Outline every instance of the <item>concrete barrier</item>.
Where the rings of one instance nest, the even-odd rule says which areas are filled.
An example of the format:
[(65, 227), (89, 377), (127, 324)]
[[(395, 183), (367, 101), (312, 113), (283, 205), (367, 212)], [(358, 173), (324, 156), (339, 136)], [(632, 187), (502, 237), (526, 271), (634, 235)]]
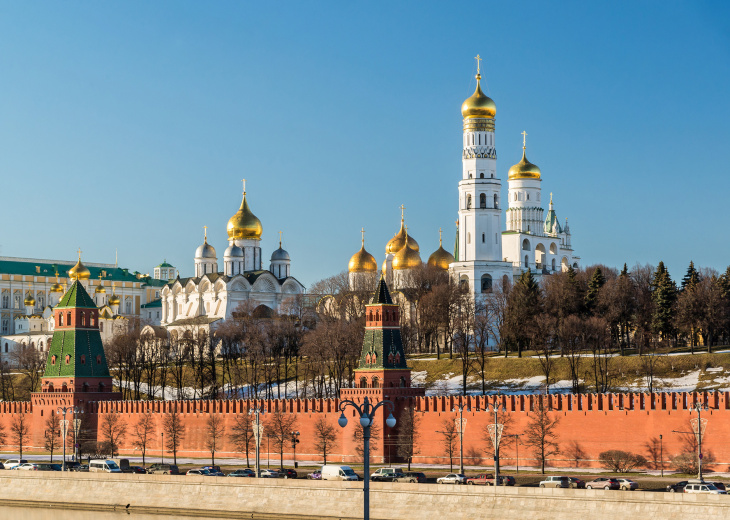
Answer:
[[(247, 515), (253, 518), (326, 518), (348, 520), (362, 517), (362, 483), (295, 480), (195, 477), (190, 476), (85, 474), (31, 473), (15, 471), (0, 471), (1, 504), (52, 505), (56, 508), (114, 510), (128, 507), (130, 512), (229, 517)], [(371, 518), (385, 520), (450, 518), (467, 519), (498, 515), (536, 520), (614, 520), (618, 518), (655, 518), (665, 520), (706, 520), (730, 517), (730, 500), (729, 496), (667, 493), (548, 489), (517, 487), (498, 488), (475, 486), (452, 486), (424, 484), (371, 483)]]

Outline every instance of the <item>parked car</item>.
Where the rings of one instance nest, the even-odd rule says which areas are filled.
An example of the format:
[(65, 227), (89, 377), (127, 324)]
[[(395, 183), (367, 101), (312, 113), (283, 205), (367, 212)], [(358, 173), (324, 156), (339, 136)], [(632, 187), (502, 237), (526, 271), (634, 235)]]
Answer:
[(146, 474), (147, 470), (144, 468), (140, 466), (129, 466), (129, 472), (137, 474)]
[(727, 491), (718, 489), (713, 483), (709, 482), (699, 481), (701, 480), (690, 480), (684, 488), (684, 493), (712, 494), (723, 494), (727, 495)]
[(16, 466), (20, 465), (21, 464), (28, 463), (28, 460), (24, 459), (8, 459), (3, 462), (4, 466), (4, 469), (12, 469)]
[(61, 464), (60, 464), (53, 463), (49, 465), (51, 466), (53, 471), (62, 471), (63, 469)]
[(89, 464), (89, 471), (92, 472), (118, 473), (122, 472), (120, 468), (115, 461), (111, 460), (101, 459), (91, 460)]
[(465, 484), (467, 479), (465, 475), (461, 474), (450, 473), (443, 477), (437, 478), (437, 484)]
[(279, 478), (279, 473), (275, 470), (265, 469), (261, 469), (260, 472), (260, 476), (263, 478)]
[(322, 474), (320, 470), (316, 470), (312, 472), (307, 474), (307, 479), (314, 480), (321, 480), (322, 478)]
[(637, 490), (639, 486), (637, 482), (630, 479), (620, 478), (616, 478), (619, 482), (621, 491), (622, 490), (629, 491)]
[(383, 479), (396, 473), (403, 473), (402, 468), (387, 467), (383, 467), (385, 468), (380, 468), (370, 475), (370, 479), (373, 481), (391, 481)]
[(57, 465), (48, 463), (38, 463), (36, 464), (38, 472), (39, 471), (55, 471), (54, 466), (58, 466)]
[(424, 483), (428, 480), (425, 474), (421, 472), (406, 472), (403, 474), (410, 477), (414, 477), (416, 482), (420, 483)]
[(586, 483), (586, 489), (599, 489), (610, 490), (608, 489), (616, 490), (620, 489), (620, 485), (619, 481), (615, 478), (600, 477)]
[(167, 464), (158, 463), (151, 465), (148, 469), (148, 473), (153, 474), (157, 473), (174, 475), (178, 475), (180, 474), (179, 470), (177, 466), (172, 464)]
[(669, 492), (682, 492), (684, 491), (684, 487), (688, 484), (688, 481), (681, 481), (674, 484), (671, 484), (667, 486), (666, 490)]
[(721, 482), (711, 482), (711, 484), (712, 484), (720, 490), (724, 490), (725, 491), (727, 490), (725, 484)]
[(574, 477), (569, 477), (570, 479), (570, 486), (571, 488), (580, 489), (585, 489), (586, 485), (585, 481), (581, 479)]
[(539, 483), (539, 487), (544, 488), (552, 487), (557, 488), (571, 488), (571, 482), (570, 477), (564, 476), (548, 476), (547, 478)]
[[(77, 461), (66, 461), (65, 463), (66, 471), (80, 471), (79, 468), (81, 467), (81, 463)], [(63, 470), (63, 466), (61, 465), (62, 470)]]
[(209, 471), (209, 470), (203, 468), (199, 468), (197, 469), (191, 469), (186, 472), (186, 475), (211, 476), (209, 477), (216, 476)]
[(479, 474), (473, 477), (467, 478), (466, 483), (468, 485), (493, 485), (493, 474), (489, 473), (482, 473), (484, 474)]
[(207, 470), (210, 474), (212, 476), (225, 476), (225, 474), (220, 467), (220, 466), (215, 465), (213, 466), (205, 466), (201, 469), (203, 469)]
[(298, 478), (297, 477), (297, 472), (292, 469), (289, 468), (285, 469), (279, 470), (279, 478), (294, 479)]
[(232, 472), (227, 475), (229, 477), (255, 477), (255, 471), (249, 468), (244, 468), (246, 469), (238, 469)]
[(39, 470), (39, 466), (37, 464), (33, 463), (24, 463), (13, 467), (12, 469), (16, 470), (35, 471)]
[(321, 467), (321, 480), (355, 481), (360, 480), (359, 476), (349, 466), (341, 465), (328, 464)]
[(3, 463), (1, 461), (0, 463), (0, 470), (5, 469), (6, 469)]
[(84, 472), (89, 472), (89, 465), (87, 464), (81, 464), (73, 471)]

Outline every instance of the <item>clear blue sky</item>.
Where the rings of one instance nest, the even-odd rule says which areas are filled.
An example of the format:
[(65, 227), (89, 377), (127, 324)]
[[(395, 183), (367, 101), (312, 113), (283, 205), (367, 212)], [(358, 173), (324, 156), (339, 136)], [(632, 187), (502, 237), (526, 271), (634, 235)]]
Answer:
[(498, 169), (506, 195), (506, 171), (520, 159), (522, 130), (528, 131), (528, 158), (542, 168), (544, 193), (553, 192), (559, 218), (569, 217), (575, 248), (585, 265), (600, 262), (615, 266), (664, 260), (675, 277), (681, 277), (689, 262), (722, 270), (730, 263), (727, 199), (730, 185), (727, 151), (730, 138), (730, 9), (727, 2), (257, 2), (175, 2), (0, 2), (0, 170), (2, 177), (0, 249), (1, 255), (73, 259), (79, 246), (88, 261), (113, 262), (118, 247), (120, 264), (147, 273), (165, 258), (189, 276), (204, 224), (222, 262), (226, 222), (240, 205), (240, 178), (247, 177), (250, 206), (264, 224), (263, 253), (267, 261), (281, 229), (293, 263), (292, 274), (307, 284), (345, 269), (350, 256), (360, 247), (360, 226), (366, 226), (366, 247), (382, 263), (385, 243), (399, 229), (399, 205), (404, 204), (410, 232), (420, 242), (423, 260), (438, 246), (438, 227), (444, 227), (444, 244), (452, 249), (461, 163), (461, 102), (474, 91), (474, 55), (481, 53), (487, 92), (497, 104)]

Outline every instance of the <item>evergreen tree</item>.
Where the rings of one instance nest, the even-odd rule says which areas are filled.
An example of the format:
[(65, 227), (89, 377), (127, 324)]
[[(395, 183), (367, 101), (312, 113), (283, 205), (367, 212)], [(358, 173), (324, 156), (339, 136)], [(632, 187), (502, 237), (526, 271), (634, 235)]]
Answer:
[(588, 284), (588, 289), (585, 300), (587, 309), (590, 314), (594, 314), (598, 300), (599, 291), (606, 284), (606, 279), (601, 269), (597, 266)]
[(652, 321), (652, 329), (654, 333), (660, 334), (662, 339), (666, 339), (674, 336), (674, 329), (673, 322), (677, 291), (676, 284), (671, 278), (663, 262), (660, 262), (655, 273), (650, 286), (653, 306)]
[(535, 319), (541, 311), (542, 305), (541, 292), (539, 286), (530, 269), (523, 272), (509, 295), (507, 309), (505, 316), (505, 342), (517, 348), (519, 358), (522, 354), (522, 350), (529, 345), (535, 323)]
[(692, 287), (699, 283), (701, 279), (699, 273), (694, 266), (693, 261), (690, 262), (687, 272), (684, 277), (681, 284), (681, 289), (683, 290), (688, 287)]

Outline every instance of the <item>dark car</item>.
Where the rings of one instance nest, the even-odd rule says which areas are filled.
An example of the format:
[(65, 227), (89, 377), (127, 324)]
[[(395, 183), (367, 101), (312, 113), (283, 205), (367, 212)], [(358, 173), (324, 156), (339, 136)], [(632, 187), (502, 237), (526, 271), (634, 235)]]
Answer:
[(246, 469), (239, 469), (232, 472), (227, 475), (229, 477), (255, 477), (255, 471), (249, 468), (244, 468)]
[(179, 470), (177, 466), (172, 464), (165, 464), (157, 463), (152, 465), (148, 469), (148, 473), (153, 474), (163, 474), (178, 475), (180, 474)]
[(669, 492), (684, 492), (684, 489), (688, 483), (688, 481), (681, 481), (674, 484), (671, 484), (667, 486), (666, 490)]
[(424, 483), (428, 480), (425, 474), (421, 472), (405, 472), (404, 475), (408, 477), (411, 477), (416, 478), (416, 482), (420, 483)]
[(314, 480), (321, 480), (322, 476), (320, 470), (316, 470), (311, 473), (307, 474), (307, 479)]
[(297, 477), (297, 473), (295, 470), (291, 469), (280, 469), (279, 472), (279, 478), (294, 479), (298, 478)]
[(619, 490), (621, 485), (619, 481), (614, 478), (600, 477), (586, 483), (586, 489), (590, 489)]
[(220, 466), (215, 465), (211, 465), (209, 466), (205, 466), (201, 469), (205, 469), (213, 476), (225, 476)]
[(49, 465), (51, 466), (53, 471), (62, 471), (62, 465), (60, 464), (53, 463)]
[[(81, 463), (77, 461), (66, 461), (66, 462), (62, 464), (65, 464), (66, 471), (80, 471)], [(63, 471), (63, 467), (62, 465), (62, 469)]]
[(512, 476), (499, 476), (499, 480), (498, 485), (503, 486), (515, 486), (516, 482), (514, 477)]
[(129, 466), (129, 472), (131, 473), (140, 474), (144, 474), (148, 473), (146, 469), (140, 466)]
[(574, 477), (569, 477), (570, 479), (570, 486), (571, 488), (580, 489), (585, 489), (586, 485), (585, 481), (581, 479)]
[(721, 482), (711, 482), (717, 489), (725, 491), (727, 490), (725, 484)]

